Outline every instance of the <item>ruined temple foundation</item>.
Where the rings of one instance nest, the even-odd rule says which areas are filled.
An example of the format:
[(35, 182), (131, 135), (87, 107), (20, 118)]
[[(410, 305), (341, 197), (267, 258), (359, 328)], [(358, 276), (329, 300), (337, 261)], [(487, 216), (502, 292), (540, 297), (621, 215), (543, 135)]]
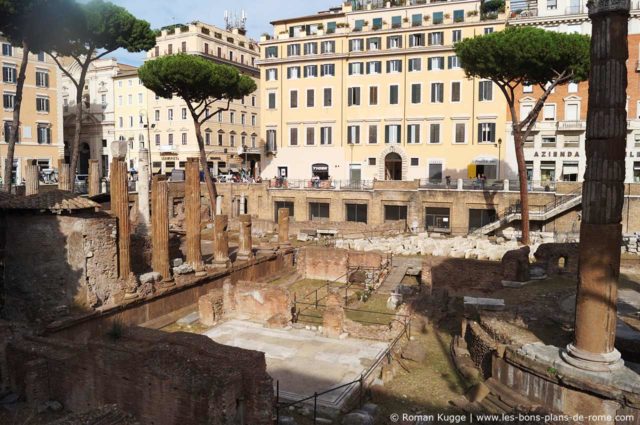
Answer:
[(69, 164), (65, 163), (61, 157), (58, 161), (58, 186), (59, 190), (66, 191), (72, 191), (73, 187), (70, 180), (70, 168)]
[(152, 267), (153, 271), (160, 274), (165, 285), (171, 284), (172, 278), (170, 270), (169, 253), (169, 222), (168, 199), (168, 184), (165, 176), (154, 176), (152, 184)]
[(281, 247), (289, 247), (291, 244), (289, 238), (289, 208), (280, 208), (278, 211), (278, 242)]
[(89, 160), (88, 183), (88, 193), (89, 197), (92, 197), (101, 194), (101, 187), (99, 165), (99, 160), (93, 160)]
[(203, 268), (201, 249), (201, 195), (199, 158), (188, 158), (186, 163), (185, 188), (185, 217), (186, 239), (186, 259), (188, 264), (191, 265), (196, 272), (201, 272)]
[(39, 169), (36, 160), (29, 160), (26, 167), (25, 184), (25, 196), (36, 195), (39, 191)]
[(214, 223), (214, 257), (212, 265), (216, 268), (227, 268), (231, 265), (228, 253), (229, 252), (228, 229), (228, 215), (216, 215)]
[(116, 158), (114, 157), (111, 164), (110, 174), (111, 186), (111, 211), (117, 217), (118, 223), (118, 276), (124, 287), (126, 299), (136, 298), (137, 283), (131, 269), (130, 231), (131, 227), (129, 216), (128, 179), (127, 165), (124, 158)]
[(249, 215), (240, 215), (238, 219), (240, 227), (239, 234), (239, 247), (236, 259), (242, 261), (246, 261), (250, 260), (254, 258), (252, 243), (252, 217)]

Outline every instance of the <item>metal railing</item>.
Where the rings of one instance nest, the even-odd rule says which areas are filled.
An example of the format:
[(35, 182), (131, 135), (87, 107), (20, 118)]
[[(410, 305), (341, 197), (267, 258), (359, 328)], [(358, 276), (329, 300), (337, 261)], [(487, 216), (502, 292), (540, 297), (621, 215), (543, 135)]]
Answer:
[(343, 180), (324, 180), (302, 179), (290, 179), (277, 178), (266, 181), (270, 189), (306, 189), (343, 190), (351, 190), (364, 191), (373, 189), (373, 181), (358, 180), (356, 181)]
[[(528, 192), (556, 192), (556, 182), (548, 180), (538, 181), (531, 180), (527, 182)], [(518, 180), (509, 180), (509, 191), (520, 191), (520, 184)]]

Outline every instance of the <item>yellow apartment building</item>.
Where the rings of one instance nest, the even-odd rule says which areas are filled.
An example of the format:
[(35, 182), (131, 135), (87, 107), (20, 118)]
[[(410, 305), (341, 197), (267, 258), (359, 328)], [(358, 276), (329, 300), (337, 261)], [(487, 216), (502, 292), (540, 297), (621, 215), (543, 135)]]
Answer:
[[(44, 53), (30, 55), (26, 73), (21, 112), (19, 142), (16, 147), (14, 159), (14, 182), (22, 183), (27, 160), (36, 159), (41, 169), (57, 168), (57, 159), (62, 156), (64, 151), (63, 138), (62, 112), (58, 104), (58, 93), (59, 71), (54, 62)], [(2, 124), (0, 143), (0, 173), (4, 169), (10, 130), (13, 119), (13, 109), (16, 91), (16, 83), (22, 57), (22, 49), (13, 46), (0, 36), (2, 75), (0, 82), (0, 92), (2, 96), (2, 109), (0, 109), (0, 120)]]
[(263, 36), (261, 46), (262, 56), (258, 64), (261, 72), (260, 97), (263, 104), (261, 115), (261, 133), (267, 143), (267, 154), (263, 160), (263, 177), (284, 176), (291, 180), (317, 178), (343, 181), (428, 179), (439, 182), (447, 178), (473, 178), (482, 174), (491, 180), (506, 175), (502, 138), (505, 134), (506, 103), (502, 94), (491, 82), (466, 78), (453, 49), (454, 43), (465, 38), (502, 30), (507, 19), (503, 11), (485, 17), (480, 12), (480, 1), (470, 0), (435, 2), (362, 0), (346, 2), (341, 6), (313, 15), (272, 22), (274, 36)]
[(150, 128), (148, 126), (148, 98), (154, 94), (146, 89), (138, 77), (137, 68), (120, 72), (114, 79), (115, 129), (115, 140), (128, 141), (127, 162), (130, 170), (136, 170), (138, 166), (138, 158), (140, 149), (149, 149)]
[[(257, 91), (243, 99), (231, 102), (230, 109), (212, 118), (203, 125), (204, 136), (209, 166), (216, 175), (244, 169), (251, 175), (259, 174), (260, 160), (263, 150), (259, 135), (260, 129), (259, 119), (260, 99)], [(148, 59), (179, 53), (198, 55), (218, 63), (234, 66), (241, 72), (254, 78), (259, 87), (259, 74), (256, 64), (260, 54), (260, 49), (257, 43), (248, 37), (242, 27), (229, 28), (225, 30), (200, 22), (195, 22), (187, 25), (177, 25), (162, 29), (154, 49), (148, 52)], [(198, 157), (199, 152), (192, 119), (182, 98), (162, 99), (149, 92), (148, 107), (150, 128), (152, 169), (154, 173), (170, 174), (175, 169), (184, 169), (187, 157)], [(215, 103), (211, 108), (212, 113), (219, 107), (226, 107), (226, 102)]]

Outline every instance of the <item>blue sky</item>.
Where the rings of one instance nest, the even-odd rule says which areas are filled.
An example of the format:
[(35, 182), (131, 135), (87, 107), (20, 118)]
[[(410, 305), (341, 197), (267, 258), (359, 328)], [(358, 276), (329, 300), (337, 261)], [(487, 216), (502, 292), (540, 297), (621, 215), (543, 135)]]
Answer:
[[(110, 0), (114, 3), (126, 8), (137, 17), (149, 21), (153, 29), (176, 23), (185, 23), (197, 20), (221, 27), (224, 27), (224, 11), (227, 10), (239, 13), (243, 8), (247, 15), (247, 25), (248, 35), (259, 41), (259, 35), (265, 32), (272, 33), (272, 26), (268, 23), (274, 20), (310, 14), (340, 5), (343, 0), (237, 0), (229, 1), (213, 0), (209, 1), (205, 0)], [(125, 51), (118, 51), (114, 55), (119, 61), (134, 65), (141, 65), (144, 54), (131, 54)]]

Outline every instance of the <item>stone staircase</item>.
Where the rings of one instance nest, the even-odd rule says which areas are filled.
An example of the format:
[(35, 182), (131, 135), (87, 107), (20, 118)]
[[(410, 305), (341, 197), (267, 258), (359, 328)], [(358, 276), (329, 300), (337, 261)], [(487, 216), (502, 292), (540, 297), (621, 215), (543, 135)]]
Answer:
[[(581, 190), (560, 196), (553, 202), (536, 211), (530, 211), (529, 216), (530, 220), (535, 221), (547, 221), (581, 204), (582, 200), (582, 192)], [(506, 209), (501, 215), (499, 219), (475, 230), (471, 235), (486, 235), (499, 229), (515, 221), (521, 220), (522, 216), (519, 205), (513, 205)]]

